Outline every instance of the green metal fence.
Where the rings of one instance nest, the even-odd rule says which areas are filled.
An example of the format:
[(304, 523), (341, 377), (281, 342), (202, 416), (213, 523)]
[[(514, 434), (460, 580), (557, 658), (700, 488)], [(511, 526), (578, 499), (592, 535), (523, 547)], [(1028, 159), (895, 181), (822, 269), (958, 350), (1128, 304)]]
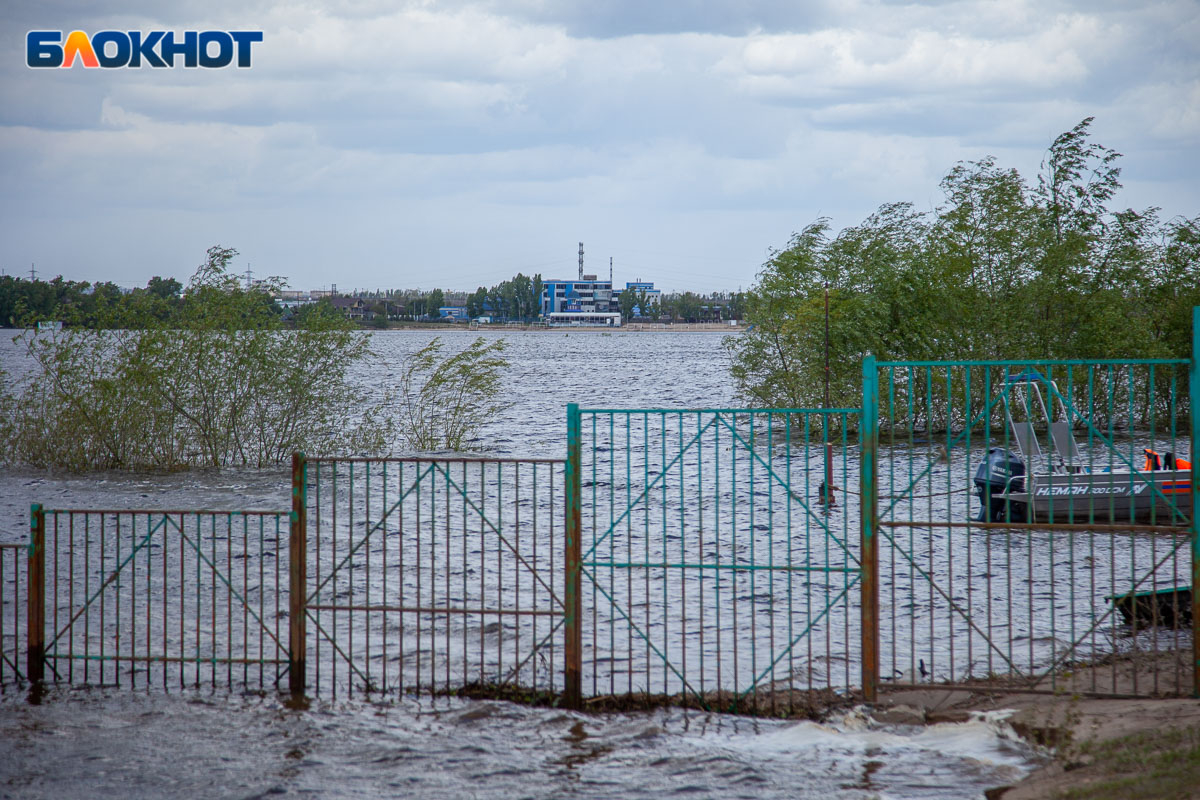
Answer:
[[(579, 466), (582, 690), (585, 696), (648, 694), (682, 695), (686, 702), (708, 708), (778, 713), (810, 707), (815, 695), (856, 686), (859, 677), (858, 560), (857, 519), (840, 488), (854, 485), (858, 467), (848, 432), (857, 422), (857, 410), (609, 410), (569, 408), (570, 453)], [(824, 485), (832, 481), (835, 506), (825, 504)]]
[(305, 562), (308, 684), (315, 692), (451, 692), (474, 686), (501, 687), (552, 693), (563, 690), (564, 463), (560, 460), (440, 458), (359, 459), (311, 458), (300, 460), (300, 481), (307, 532)]
[[(1193, 600), (1193, 471), (1178, 468), (1195, 441), (1187, 415), (1187, 360), (1101, 361), (897, 362), (864, 366), (864, 414), (878, 423), (874, 473), (878, 498), (866, 515), (878, 562), (879, 665), (863, 665), (880, 681), (901, 684), (994, 685), (1030, 691), (1067, 691), (1106, 695), (1185, 694), (1194, 687)], [(1003, 464), (999, 481), (974, 482), (981, 464), (992, 457)]]
[(29, 577), (27, 675), (30, 679), (121, 686), (280, 688), (288, 667), (288, 571), (284, 558), (290, 516), (284, 512), (51, 510), (36, 505), (32, 508)]

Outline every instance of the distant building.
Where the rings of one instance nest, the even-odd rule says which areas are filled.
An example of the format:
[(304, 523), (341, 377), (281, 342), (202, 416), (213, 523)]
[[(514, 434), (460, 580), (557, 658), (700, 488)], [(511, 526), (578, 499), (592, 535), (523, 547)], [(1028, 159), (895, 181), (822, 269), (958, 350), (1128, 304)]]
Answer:
[(614, 306), (611, 280), (598, 280), (596, 275), (584, 275), (582, 280), (544, 280), (541, 302), (541, 312), (544, 317), (554, 314), (567, 313), (598, 314), (609, 314), (617, 310)]
[(359, 321), (372, 319), (374, 315), (371, 311), (367, 310), (366, 305), (362, 298), (356, 297), (331, 297), (329, 300), (333, 307), (342, 312), (349, 320), (359, 320)]
[(453, 321), (468, 321), (469, 318), (466, 307), (452, 306), (447, 306), (438, 308), (438, 313), (440, 318), (447, 318)]

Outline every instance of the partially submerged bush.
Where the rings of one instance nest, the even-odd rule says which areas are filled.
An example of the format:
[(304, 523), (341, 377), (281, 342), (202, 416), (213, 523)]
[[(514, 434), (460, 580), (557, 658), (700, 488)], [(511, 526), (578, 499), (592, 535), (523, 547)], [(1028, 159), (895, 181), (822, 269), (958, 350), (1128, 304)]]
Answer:
[(500, 389), (501, 373), (509, 364), (500, 354), (505, 346), (502, 339), (488, 343), (480, 336), (460, 352), (440, 359), (443, 343), (436, 338), (408, 359), (400, 379), (400, 397), (401, 411), (397, 420), (399, 432), (409, 447), (418, 451), (468, 449), (472, 439), (486, 420), (503, 409), (503, 404), (497, 400)]
[(0, 391), (0, 458), (19, 463), (78, 471), (109, 468), (168, 470), (194, 466), (264, 466), (284, 462), (295, 449), (328, 454), (381, 452), (392, 438), (387, 398), (374, 402), (347, 378), (351, 369), (373, 359), (368, 335), (352, 330), (339, 315), (311, 313), (300, 316), (294, 328), (286, 328), (269, 295), (278, 280), (244, 291), (227, 270), (235, 251), (214, 246), (192, 280), (172, 329), (146, 320), (129, 321), (129, 326), (147, 325), (144, 330), (68, 330), (48, 334), (23, 333), (35, 369), (11, 391)]

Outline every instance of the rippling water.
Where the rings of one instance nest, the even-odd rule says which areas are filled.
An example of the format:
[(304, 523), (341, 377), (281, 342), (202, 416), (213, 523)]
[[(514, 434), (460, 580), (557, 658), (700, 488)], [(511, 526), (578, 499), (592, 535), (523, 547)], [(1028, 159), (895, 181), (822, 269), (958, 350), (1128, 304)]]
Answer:
[[(667, 793), (759, 797), (980, 797), (984, 788), (1010, 781), (1031, 764), (1029, 750), (1010, 742), (992, 721), (916, 729), (874, 727), (856, 714), (826, 725), (747, 720), (679, 711), (623, 715), (585, 716), (492, 703), (401, 700), (389, 706), (318, 703), (308, 712), (289, 711), (272, 699), (62, 689), (35, 707), (10, 694), (0, 701), (0, 779), (13, 796), (258, 796), (268, 793), (364, 796), (653, 797)], [(481, 436), (495, 455), (563, 457), (566, 441), (565, 406), (569, 401), (593, 408), (722, 408), (736, 404), (719, 333), (597, 333), (575, 332), (508, 333), (507, 411), (488, 422)], [(288, 508), (289, 474), (276, 470), (203, 470), (166, 477), (117, 473), (66, 477), (28, 470), (0, 470), (0, 542), (24, 541), (31, 501), (59, 508)], [(885, 646), (885, 667), (909, 667), (910, 638), (932, 663), (943, 660), (953, 620), (926, 635), (897, 622), (885, 596), (885, 625), (899, 642), (906, 657), (894, 662)], [(401, 359), (433, 338), (429, 332), (390, 332), (374, 337), (383, 364), (358, 376), (381, 389), (393, 380)], [(965, 545), (919, 534), (921, 546), (976, 558), (1005, 552), (982, 536)], [(903, 619), (931, 620), (936, 598), (914, 595)], [(934, 481), (968, 473), (963, 461), (978, 455), (955, 453), (950, 465), (935, 468)], [(0, 336), (0, 362), (15, 372), (22, 364), (18, 348)], [(842, 531), (857, 532), (857, 507), (844, 502), (837, 523)], [(859, 633), (851, 613), (842, 632), (852, 661)], [(991, 575), (978, 568), (972, 575), (981, 593), (996, 594)], [(842, 466), (849, 486), (858, 474), (856, 454), (849, 451)], [(441, 335), (453, 346), (465, 343), (476, 334), (454, 330)], [(952, 514), (965, 518), (969, 499), (964, 493), (954, 497)], [(885, 464), (880, 478), (886, 495), (890, 478)], [(1053, 543), (1031, 542), (1053, 556)], [(894, 456), (905, 469), (907, 454)]]
[(125, 798), (197, 797), (243, 798), (275, 796), (469, 798), (660, 798), (664, 796), (742, 798), (980, 798), (986, 788), (1016, 781), (1037, 761), (1029, 749), (994, 719), (921, 727), (881, 726), (854, 712), (825, 723), (768, 721), (672, 710), (643, 714), (584, 715), (491, 702), (405, 700), (387, 705), (314, 703), (308, 711), (290, 711), (274, 699), (78, 690), (53, 692), (37, 706), (10, 695), (0, 700), (0, 796), (28, 798), (120, 797)]

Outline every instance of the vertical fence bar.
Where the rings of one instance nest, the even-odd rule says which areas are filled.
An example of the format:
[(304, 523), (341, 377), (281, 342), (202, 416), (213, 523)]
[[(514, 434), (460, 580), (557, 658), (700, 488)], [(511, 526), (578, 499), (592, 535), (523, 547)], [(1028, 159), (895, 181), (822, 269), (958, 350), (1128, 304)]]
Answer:
[(27, 581), (27, 677), (31, 682), (38, 683), (44, 680), (44, 669), (45, 557), (45, 512), (41, 504), (31, 504), (31, 534), (28, 557)]
[(878, 379), (875, 358), (868, 354), (863, 360), (863, 401), (860, 428), (861, 554), (860, 558), (862, 599), (861, 603), (862, 671), (862, 688), (866, 702), (876, 702), (879, 677), (878, 579), (878, 542), (876, 536), (878, 510), (876, 480), (876, 461), (878, 433)]
[(1197, 622), (1200, 618), (1200, 484), (1197, 480), (1200, 475), (1200, 306), (1193, 307), (1193, 332), (1191, 361), (1189, 369), (1189, 406), (1191, 425), (1191, 494), (1192, 498), (1191, 517), (1192, 571), (1193, 667), (1193, 697), (1200, 697), (1200, 637), (1195, 634)]
[(564, 587), (565, 637), (564, 650), (565, 664), (563, 704), (566, 708), (577, 709), (581, 707), (582, 675), (582, 617), (580, 581), (582, 520), (581, 513), (581, 419), (578, 404), (570, 403), (567, 410), (568, 443), (565, 476), (565, 583)]
[(292, 453), (292, 509), (290, 515), (289, 548), (289, 687), (292, 694), (298, 696), (303, 695), (306, 688), (306, 657), (307, 533), (306, 460), (303, 453)]

